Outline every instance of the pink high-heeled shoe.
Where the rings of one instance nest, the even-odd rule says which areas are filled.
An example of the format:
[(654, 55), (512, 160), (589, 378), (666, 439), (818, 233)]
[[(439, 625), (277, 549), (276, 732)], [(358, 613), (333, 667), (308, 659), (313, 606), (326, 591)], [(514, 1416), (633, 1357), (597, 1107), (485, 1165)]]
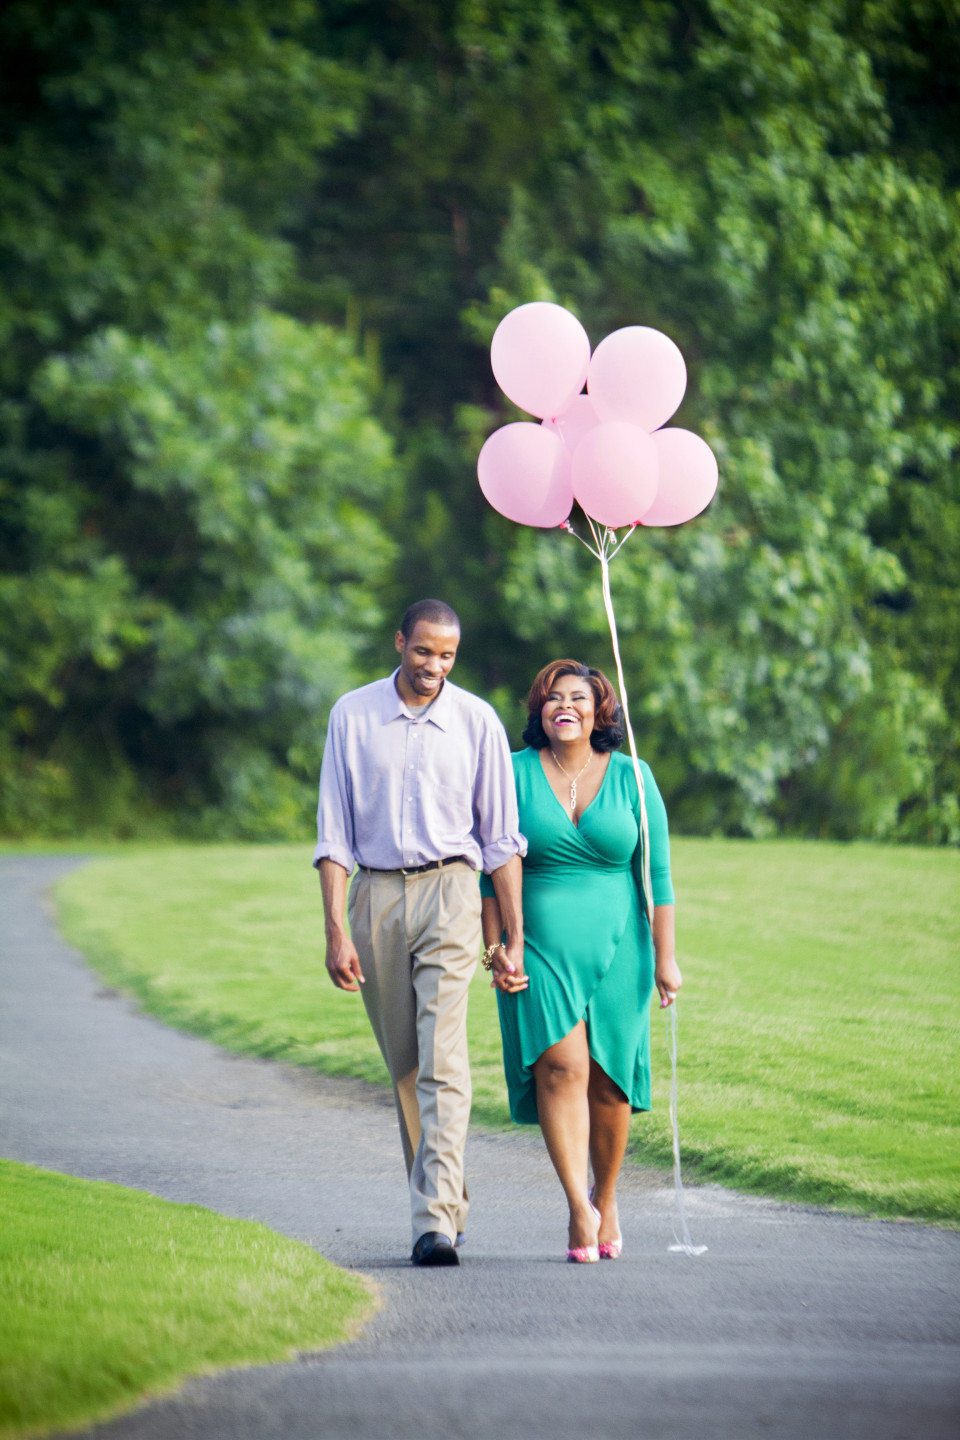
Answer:
[[(568, 1248), (566, 1252), (567, 1262), (579, 1264), (590, 1263), (598, 1263), (600, 1256), (599, 1244)], [(601, 1214), (590, 1201), (590, 1207), (597, 1220), (598, 1228), (601, 1221)]]
[[(617, 1260), (621, 1255), (623, 1245), (622, 1234), (618, 1234), (615, 1239), (607, 1242), (598, 1242), (598, 1255), (599, 1259)], [(595, 1191), (595, 1186), (590, 1191), (589, 1198), (592, 1208)]]

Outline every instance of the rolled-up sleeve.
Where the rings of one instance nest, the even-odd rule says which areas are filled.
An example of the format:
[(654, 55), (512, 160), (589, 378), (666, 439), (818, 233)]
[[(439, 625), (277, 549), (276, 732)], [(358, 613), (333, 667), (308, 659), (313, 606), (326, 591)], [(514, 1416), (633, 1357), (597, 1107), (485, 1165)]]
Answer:
[(514, 855), (525, 856), (527, 849), (526, 839), (520, 832), (514, 773), (505, 732), (496, 717), (491, 715), (480, 751), (474, 790), (474, 812), (478, 839), (481, 847), (483, 872), (492, 873)]
[(322, 859), (331, 859), (351, 873), (355, 863), (355, 854), (352, 797), (346, 758), (346, 737), (342, 716), (336, 705), (331, 712), (321, 769), (317, 818), (317, 842), (313, 859), (313, 867), (318, 867)]

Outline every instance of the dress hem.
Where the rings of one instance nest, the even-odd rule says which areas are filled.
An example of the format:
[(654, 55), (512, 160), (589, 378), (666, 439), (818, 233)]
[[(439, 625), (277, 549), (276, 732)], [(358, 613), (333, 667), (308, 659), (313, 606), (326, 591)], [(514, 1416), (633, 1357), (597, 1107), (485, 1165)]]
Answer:
[[(552, 1041), (540, 1051), (531, 1065), (524, 1065), (523, 1071), (530, 1074), (530, 1083), (525, 1089), (525, 1094), (531, 1093), (536, 1097), (536, 1081), (532, 1074), (532, 1067), (545, 1051), (568, 1035), (582, 1020), (586, 1025), (589, 1056), (600, 1068), (610, 1081), (619, 1088), (630, 1106), (632, 1115), (650, 1113), (652, 1105), (638, 1105), (631, 1099), (628, 1091), (613, 1074), (612, 1076), (590, 1044), (590, 1028), (586, 1014), (579, 1016), (573, 1023), (557, 1040)], [(514, 1124), (540, 1125), (539, 1116), (529, 1119), (519, 1117), (510, 1105), (510, 1118)]]

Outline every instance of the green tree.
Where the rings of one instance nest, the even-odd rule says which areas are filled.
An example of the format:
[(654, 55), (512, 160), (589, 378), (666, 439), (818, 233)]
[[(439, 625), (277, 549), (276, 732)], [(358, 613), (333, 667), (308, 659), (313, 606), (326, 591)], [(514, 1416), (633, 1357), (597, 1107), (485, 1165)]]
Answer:
[[(139, 785), (197, 818), (223, 803), (237, 826), (284, 827), (305, 771), (301, 720), (325, 700), (305, 682), (315, 663), (296, 637), (336, 615), (337, 583), (349, 583), (358, 619), (326, 685), (330, 694), (373, 665), (377, 619), (426, 591), (449, 597), (465, 618), (464, 678), (489, 693), (518, 737), (518, 700), (533, 670), (557, 652), (609, 660), (595, 564), (567, 537), (519, 530), (486, 508), (473, 472), (482, 438), (512, 413), (492, 383), (486, 347), (499, 316), (521, 300), (553, 297), (577, 310), (595, 341), (618, 324), (649, 323), (674, 336), (687, 357), (691, 388), (676, 418), (715, 445), (722, 488), (709, 514), (679, 532), (637, 532), (615, 565), (614, 584), (638, 725), (679, 824), (690, 829), (960, 839), (958, 520), (958, 30), (954, 0), (827, 0), (813, 8), (776, 0), (541, 0), (402, 0), (387, 8), (357, 0), (129, 5), (14, 0), (2, 13), (0, 287), (0, 642), (8, 638), (0, 759), (4, 811), (29, 823), (91, 768), (65, 753), (115, 754), (117, 805)], [(275, 612), (254, 575), (215, 586), (213, 571), (257, 565), (267, 590), (294, 563), (280, 537), (293, 513), (304, 534), (303, 593), (287, 578)], [(317, 532), (291, 506), (290, 477), (312, 466), (348, 488), (317, 493)], [(255, 749), (274, 778), (239, 790), (273, 795), (260, 821), (227, 777), (251, 772)], [(283, 431), (268, 460), (263, 545), (255, 484), (262, 431)], [(289, 646), (304, 708), (277, 700)], [(312, 411), (295, 386), (300, 362), (323, 384)], [(372, 417), (396, 437), (405, 484)], [(227, 615), (256, 617), (240, 642)], [(247, 375), (257, 345), (267, 367)]]
[[(617, 563), (615, 586), (647, 749), (666, 772), (675, 815), (687, 826), (760, 832), (778, 823), (806, 832), (893, 834), (905, 810), (914, 836), (951, 838), (956, 816), (943, 749), (960, 695), (939, 690), (947, 634), (919, 636), (909, 609), (925, 605), (923, 573), (953, 474), (958, 253), (955, 147), (938, 130), (953, 103), (942, 84), (934, 120), (922, 120), (918, 91), (943, 41), (946, 4), (796, 7), (785, 0), (706, 0), (645, 6), (494, 0), (399, 10), (375, 32), (367, 6), (336, 6), (322, 45), (341, 60), (370, 46), (370, 86), (357, 135), (329, 151), (299, 242), (324, 294), (353, 293), (381, 336), (386, 370), (401, 377), (412, 462), (419, 478), (405, 519), (418, 573), (464, 608), (478, 673), (504, 703), (547, 655), (574, 649), (605, 658), (595, 570), (567, 539), (523, 533), (485, 512), (471, 472), (481, 438), (507, 414), (493, 387), (484, 350), (497, 319), (516, 302), (549, 297), (573, 305), (595, 340), (617, 325), (641, 321), (664, 329), (680, 343), (691, 369), (691, 391), (676, 418), (713, 442), (721, 461), (722, 489), (710, 514), (682, 533), (638, 534)], [(891, 506), (921, 454), (932, 527), (914, 531), (914, 549), (889, 535)], [(832, 793), (811, 806), (812, 781)]]
[[(369, 589), (393, 559), (393, 549), (374, 516), (397, 476), (391, 443), (369, 412), (368, 377), (342, 336), (267, 312), (241, 324), (216, 323), (170, 341), (135, 339), (118, 329), (99, 332), (75, 358), (50, 360), (38, 376), (34, 390), (48, 415), (95, 442), (97, 485), (83, 497), (84, 541), (119, 577), (115, 619), (126, 626), (130, 657), (104, 688), (102, 672), (113, 656), (90, 654), (52, 715), (49, 754), (73, 750), (95, 735), (150, 783), (155, 802), (215, 828), (251, 836), (297, 832), (319, 766), (321, 721), (355, 665), (355, 636), (380, 620)], [(14, 640), (22, 695), (29, 688), (34, 636), (23, 629)], [(30, 601), (46, 577), (36, 565), (25, 581), (16, 610), (36, 614)], [(68, 769), (76, 784), (84, 768), (75, 762)], [(104, 790), (102, 771), (94, 777), (101, 804)]]
[(305, 44), (314, 6), (216, 0), (184, 6), (19, 2), (3, 11), (0, 182), (0, 436), (0, 812), (7, 827), (131, 823), (145, 804), (174, 812), (181, 823), (264, 835), (302, 826), (318, 759), (322, 717), (334, 693), (355, 675), (356, 640), (379, 619), (371, 592), (393, 552), (376, 516), (398, 475), (387, 434), (373, 418), (376, 382), (343, 335), (314, 321), (275, 314), (296, 271), (295, 255), (283, 233), (326, 145), (353, 125), (360, 86), (353, 74)]

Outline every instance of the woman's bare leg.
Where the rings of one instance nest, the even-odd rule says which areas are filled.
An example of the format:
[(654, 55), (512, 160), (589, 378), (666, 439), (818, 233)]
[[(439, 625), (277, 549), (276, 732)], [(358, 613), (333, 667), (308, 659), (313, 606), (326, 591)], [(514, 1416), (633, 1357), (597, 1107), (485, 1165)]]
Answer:
[(569, 1247), (576, 1248), (597, 1244), (597, 1224), (587, 1199), (588, 1153), (590, 1134), (590, 1112), (587, 1097), (590, 1067), (585, 1023), (581, 1021), (567, 1036), (542, 1053), (534, 1065), (539, 1119), (547, 1149), (567, 1199), (569, 1210)]
[(600, 1242), (609, 1243), (618, 1238), (620, 1231), (616, 1191), (617, 1182), (627, 1146), (631, 1108), (624, 1094), (596, 1062), (591, 1057), (588, 1090), (588, 1106), (590, 1121), (589, 1151), (595, 1182), (594, 1201), (602, 1216), (599, 1236)]

